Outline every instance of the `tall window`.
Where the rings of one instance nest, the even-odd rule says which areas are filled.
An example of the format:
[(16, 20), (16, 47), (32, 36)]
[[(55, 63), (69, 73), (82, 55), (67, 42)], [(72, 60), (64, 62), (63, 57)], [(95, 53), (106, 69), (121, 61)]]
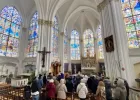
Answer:
[(98, 53), (99, 59), (103, 59), (104, 58), (103, 49), (103, 44), (101, 32), (101, 26), (99, 26), (97, 30), (97, 37), (98, 41), (97, 39), (98, 47)]
[(64, 35), (64, 58), (67, 59), (68, 59), (68, 37), (67, 30), (65, 30)]
[(22, 20), (22, 19), (17, 10), (15, 10), (17, 9), (11, 6), (7, 6), (5, 7), (4, 7), (0, 13), (0, 56), (16, 57), (18, 56), (19, 39), (20, 28)]
[(128, 36), (128, 40), (129, 48), (139, 48), (140, 46), (140, 0), (121, 0), (122, 6), (122, 10), (124, 18), (124, 22), (126, 27), (126, 31)]
[(92, 57), (94, 56), (94, 40), (93, 33), (90, 29), (86, 29), (88, 30), (85, 30), (83, 37), (84, 41), (84, 57), (86, 57), (88, 52), (90, 55), (88, 56)]
[(58, 38), (59, 31), (58, 24), (58, 20), (56, 16), (54, 18), (54, 24), (52, 38), (52, 56), (54, 57), (58, 57), (58, 41), (59, 43)]
[(27, 57), (36, 57), (37, 53), (38, 43), (38, 13), (36, 12), (33, 16), (30, 23), (29, 33), (28, 44), (27, 53)]
[(79, 37), (79, 33), (75, 30), (73, 30), (71, 34), (71, 60), (80, 60), (80, 48)]

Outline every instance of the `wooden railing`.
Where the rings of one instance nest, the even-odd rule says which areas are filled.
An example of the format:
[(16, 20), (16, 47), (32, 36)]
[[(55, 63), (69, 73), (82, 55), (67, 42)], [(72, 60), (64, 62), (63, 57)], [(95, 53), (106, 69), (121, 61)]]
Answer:
[(140, 89), (132, 88), (130, 88), (129, 92), (130, 90), (129, 95), (129, 100), (140, 100)]

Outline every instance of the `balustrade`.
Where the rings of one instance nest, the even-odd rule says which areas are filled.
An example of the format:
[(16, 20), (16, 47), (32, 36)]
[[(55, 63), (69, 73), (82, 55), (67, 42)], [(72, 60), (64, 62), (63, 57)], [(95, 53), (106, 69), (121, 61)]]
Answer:
[(130, 90), (129, 95), (129, 100), (140, 100), (140, 89), (132, 88), (130, 88), (129, 92)]

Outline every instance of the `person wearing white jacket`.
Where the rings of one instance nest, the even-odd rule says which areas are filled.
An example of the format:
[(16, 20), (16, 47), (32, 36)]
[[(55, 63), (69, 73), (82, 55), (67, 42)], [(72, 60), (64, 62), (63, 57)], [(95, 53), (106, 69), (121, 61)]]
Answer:
[(80, 99), (81, 100), (85, 100), (88, 93), (88, 90), (85, 84), (85, 80), (83, 79), (81, 79), (81, 81), (79, 85), (77, 87), (76, 93), (77, 92)]

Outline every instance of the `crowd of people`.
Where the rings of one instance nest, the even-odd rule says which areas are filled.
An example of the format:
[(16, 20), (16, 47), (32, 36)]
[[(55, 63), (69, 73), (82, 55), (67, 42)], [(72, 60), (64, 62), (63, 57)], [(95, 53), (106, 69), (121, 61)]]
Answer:
[(46, 99), (47, 100), (66, 100), (67, 97), (67, 93), (77, 93), (78, 96), (80, 100), (86, 100), (86, 97), (87, 99), (89, 93), (92, 94), (93, 97), (95, 97), (95, 100), (129, 100), (129, 86), (127, 82), (121, 79), (116, 79), (112, 84), (108, 77), (106, 78), (102, 77), (98, 77), (94, 75), (89, 76), (80, 74), (78, 74), (75, 76), (67, 74), (65, 75), (62, 73), (56, 76), (53, 76), (50, 72), (48, 76), (47, 77), (45, 73), (44, 76), (40, 75), (39, 75), (38, 79), (36, 76), (33, 80), (31, 84), (30, 83), (26, 86), (25, 87), (24, 92), (24, 96), (25, 100), (30, 100), (31, 95), (32, 96), (32, 100), (39, 100), (39, 98), (41, 91), (45, 91), (42, 93), (46, 93), (44, 95)]

